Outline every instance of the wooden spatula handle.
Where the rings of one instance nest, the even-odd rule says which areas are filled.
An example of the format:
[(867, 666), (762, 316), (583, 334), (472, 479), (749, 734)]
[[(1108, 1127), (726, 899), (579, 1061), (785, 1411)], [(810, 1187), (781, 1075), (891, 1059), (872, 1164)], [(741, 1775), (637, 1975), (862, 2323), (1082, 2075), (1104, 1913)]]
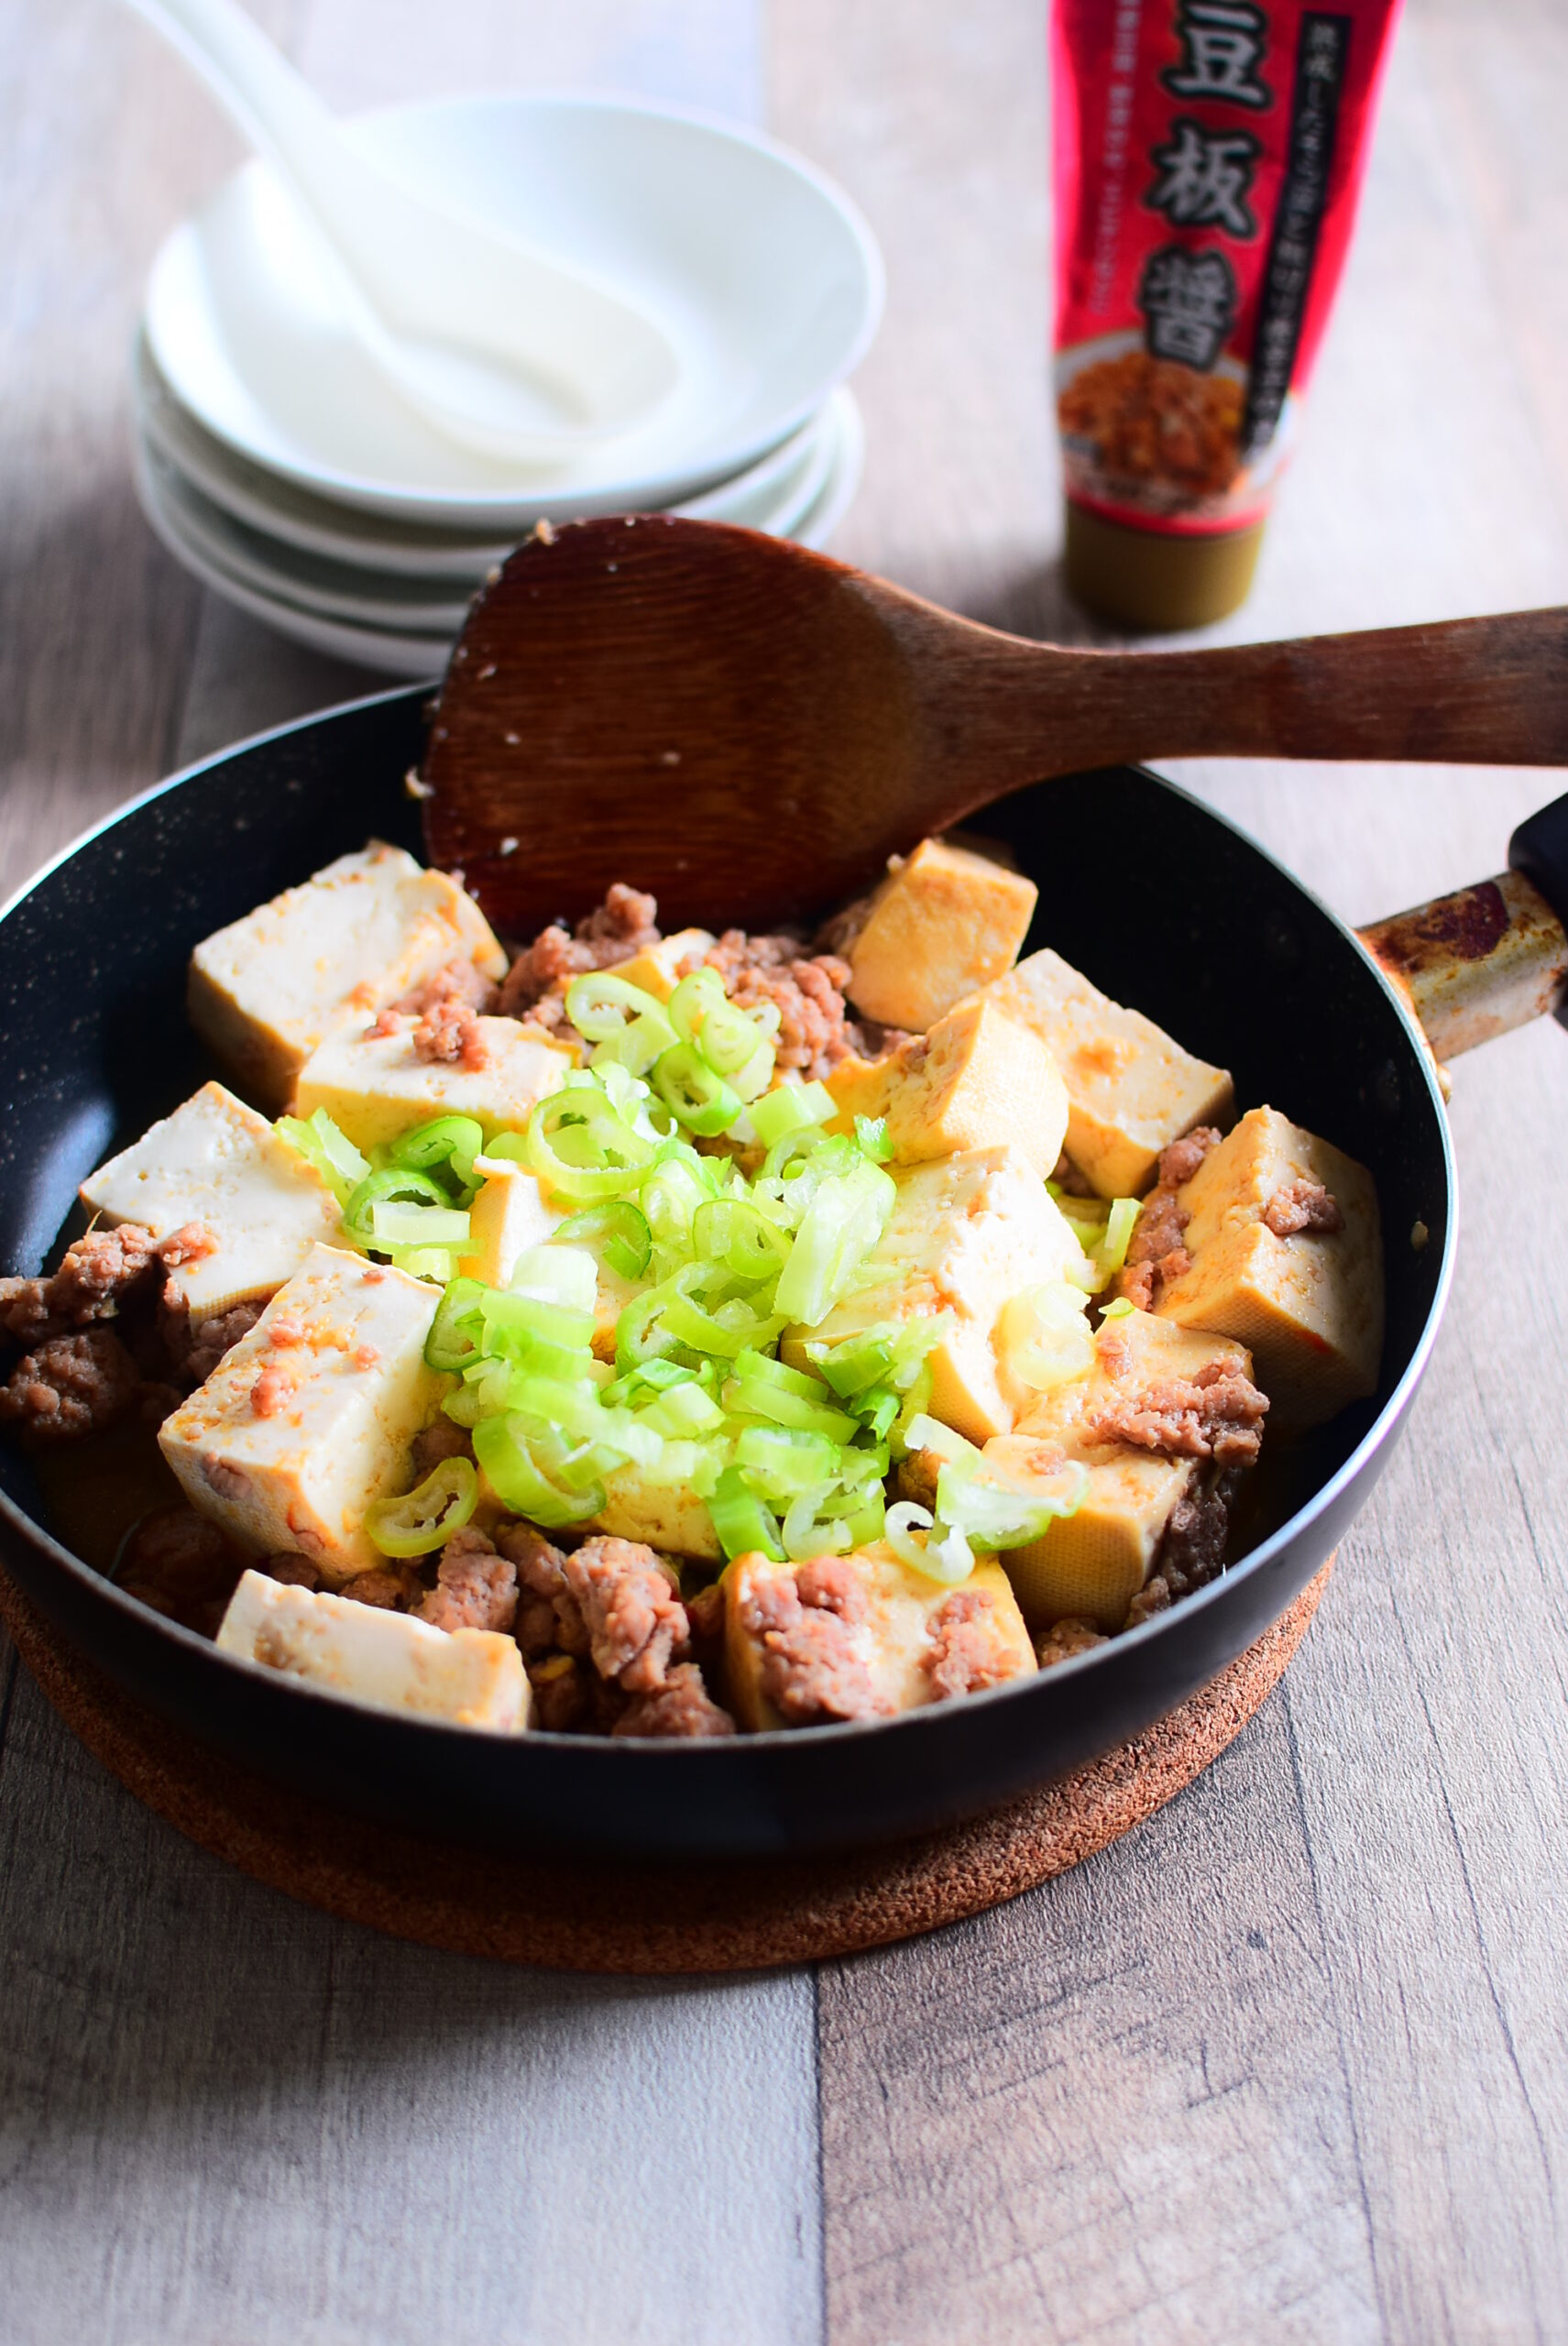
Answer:
[[(1083, 680), (1080, 721), (1086, 764), (1158, 756), (1231, 755), (1512, 764), (1568, 764), (1568, 608), (1553, 608), (1375, 631), (1168, 653), (1100, 655)], [(1061, 723), (1060, 676), (1055, 681), (1051, 725)]]

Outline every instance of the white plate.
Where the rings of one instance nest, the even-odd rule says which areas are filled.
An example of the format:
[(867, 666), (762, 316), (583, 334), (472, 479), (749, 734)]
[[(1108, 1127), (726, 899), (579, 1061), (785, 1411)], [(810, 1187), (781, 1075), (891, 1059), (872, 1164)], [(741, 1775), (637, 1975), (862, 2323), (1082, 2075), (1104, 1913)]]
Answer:
[[(136, 448), (145, 501), (155, 500), (173, 522), (184, 543), (239, 583), (333, 620), (422, 632), (455, 634), (490, 565), (477, 565), (466, 580), (404, 572), (390, 573), (313, 554), (239, 520), (203, 493), (145, 432)], [(738, 513), (734, 519), (773, 534), (787, 534), (816, 505), (837, 463), (853, 402), (847, 390), (833, 395), (787, 478), (757, 502), (754, 513)]]
[[(205, 586), (290, 638), (347, 661), (414, 680), (436, 676), (444, 670), (456, 626), (422, 631), (412, 624), (357, 624), (306, 608), (282, 592), (258, 586), (236, 576), (211, 543), (198, 543), (188, 532), (183, 513), (139, 448), (135, 476), (137, 493), (148, 522), (168, 550)], [(864, 429), (858, 409), (846, 393), (842, 404), (835, 400), (836, 444), (819, 495), (788, 534), (804, 545), (821, 551), (841, 520), (858, 487), (863, 462)]]
[[(174, 398), (157, 369), (144, 335), (138, 334), (132, 355), (132, 388), (137, 422), (143, 439), (203, 496), (244, 525), (313, 555), (378, 574), (414, 576), (428, 585), (445, 578), (451, 594), (472, 590), (528, 532), (524, 528), (506, 536), (434, 530), (342, 506), (302, 490), (240, 457), (204, 430)], [(675, 509), (685, 516), (769, 529), (787, 529), (789, 522), (775, 518), (786, 497), (813, 500), (833, 452), (828, 420), (843, 391), (777, 449), (720, 487)]]
[(308, 225), (262, 164), (247, 165), (167, 240), (153, 267), (146, 325), (154, 357), (175, 397), (221, 442), (265, 469), (339, 502), (425, 524), (518, 534), (536, 518), (664, 508), (722, 484), (800, 429), (864, 355), (880, 316), (883, 280), (878, 250), (859, 214), (826, 179), (773, 142), (684, 111), (587, 96), (505, 95), (446, 100), (361, 118), (349, 135), (411, 181), (524, 234), (546, 249), (615, 282), (660, 318), (683, 354), (683, 383), (663, 410), (634, 433), (574, 457), (570, 468), (524, 473), (449, 442), (400, 400), (334, 314)]

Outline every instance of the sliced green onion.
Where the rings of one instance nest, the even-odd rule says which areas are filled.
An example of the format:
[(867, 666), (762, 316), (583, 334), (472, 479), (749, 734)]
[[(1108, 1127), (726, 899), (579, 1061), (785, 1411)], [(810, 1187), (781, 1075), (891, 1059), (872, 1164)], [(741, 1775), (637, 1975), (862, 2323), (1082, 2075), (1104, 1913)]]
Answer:
[(709, 1012), (727, 1003), (722, 977), (717, 970), (704, 963), (679, 981), (664, 1011), (676, 1034), (685, 1042), (695, 1044)]
[(709, 1435), (726, 1424), (724, 1411), (705, 1387), (694, 1379), (686, 1378), (655, 1397), (640, 1413), (640, 1420), (671, 1440)]
[(762, 1418), (778, 1426), (825, 1435), (836, 1443), (846, 1444), (857, 1431), (857, 1421), (847, 1413), (831, 1406), (823, 1385), (748, 1348), (737, 1358), (737, 1374), (722, 1389), (725, 1407), (736, 1413)]
[(739, 1466), (725, 1467), (707, 1502), (717, 1537), (728, 1561), (744, 1553), (760, 1552), (775, 1563), (786, 1561), (777, 1521), (747, 1483)]
[(393, 1146), (389, 1160), (396, 1166), (431, 1172), (448, 1163), (457, 1181), (468, 1191), (477, 1188), (473, 1161), (484, 1149), (484, 1130), (477, 1119), (453, 1113), (439, 1117), (402, 1135)]
[(1095, 1251), (1095, 1263), (1102, 1289), (1124, 1266), (1129, 1244), (1141, 1210), (1139, 1200), (1130, 1198), (1116, 1198), (1111, 1204), (1103, 1238)]
[(536, 1296), (487, 1288), (479, 1306), (486, 1331), (487, 1351), (545, 1343), (579, 1360), (585, 1368), (591, 1356), (590, 1350), (595, 1323), (593, 1312)]
[(880, 1240), (896, 1200), (896, 1186), (885, 1171), (862, 1158), (850, 1170), (819, 1185), (802, 1220), (776, 1291), (776, 1307), (787, 1319), (808, 1326), (817, 1324), (847, 1290), (860, 1266)]
[(894, 1148), (888, 1135), (885, 1118), (870, 1119), (858, 1114), (854, 1120), (855, 1145), (868, 1159), (878, 1164), (884, 1164), (893, 1157)]
[(1085, 1317), (1088, 1297), (1078, 1286), (1064, 1280), (1027, 1289), (1007, 1300), (999, 1320), (996, 1343), (1009, 1371), (1032, 1391), (1042, 1392), (1087, 1377), (1095, 1363), (1093, 1334)]
[(905, 1440), (911, 1452), (930, 1450), (945, 1460), (979, 1459), (981, 1454), (978, 1448), (950, 1427), (925, 1413), (914, 1416), (905, 1431)]
[(789, 1256), (792, 1241), (752, 1203), (733, 1196), (707, 1200), (697, 1209), (692, 1223), (692, 1245), (700, 1259), (721, 1264), (738, 1277), (757, 1282), (776, 1276)]
[(803, 1085), (784, 1081), (751, 1103), (750, 1111), (753, 1129), (759, 1141), (766, 1150), (795, 1131), (827, 1123), (836, 1112), (837, 1104), (825, 1085), (817, 1081)]
[(356, 1188), (371, 1171), (370, 1164), (323, 1108), (318, 1108), (307, 1121), (287, 1116), (278, 1119), (275, 1128), (282, 1138), (310, 1163), (320, 1175), (342, 1209), (346, 1206)]
[(470, 1213), (450, 1206), (430, 1207), (379, 1198), (372, 1202), (369, 1211), (374, 1244), (378, 1247), (400, 1246), (457, 1248), (470, 1244)]
[(852, 1404), (854, 1413), (880, 1442), (891, 1434), (900, 1414), (900, 1396), (888, 1387), (871, 1387), (856, 1397)]
[(529, 1421), (511, 1413), (484, 1418), (475, 1426), (473, 1435), (476, 1456), (488, 1484), (506, 1508), (548, 1529), (583, 1521), (601, 1511), (606, 1502), (602, 1484), (594, 1481), (586, 1488), (571, 1488), (560, 1477), (564, 1456), (556, 1458), (554, 1476), (534, 1460)]
[(948, 1585), (959, 1584), (971, 1574), (975, 1560), (961, 1532), (938, 1525), (927, 1508), (905, 1500), (886, 1510), (883, 1535), (901, 1562), (927, 1577)]
[(651, 1015), (669, 1024), (664, 1007), (654, 996), (609, 970), (586, 972), (572, 979), (565, 991), (565, 1012), (572, 1025), (588, 1040), (598, 1042), (614, 1038), (632, 1021)]
[(741, 1432), (735, 1447), (735, 1464), (747, 1470), (752, 1483), (769, 1500), (788, 1502), (808, 1491), (827, 1491), (837, 1477), (839, 1450), (831, 1439), (820, 1433), (791, 1431), (780, 1427), (750, 1427)]
[(633, 1184), (635, 1171), (652, 1157), (657, 1141), (634, 1130), (605, 1090), (589, 1076), (572, 1080), (537, 1103), (530, 1115), (525, 1148), (526, 1159), (548, 1187), (572, 1201), (587, 1203), (616, 1197)]
[(441, 1373), (461, 1373), (479, 1357), (479, 1306), (486, 1290), (482, 1282), (466, 1277), (450, 1280), (439, 1303), (424, 1347), (425, 1365)]
[(651, 994), (609, 971), (588, 972), (574, 980), (565, 992), (567, 1014), (584, 1036), (596, 1044), (592, 1060), (596, 1069), (617, 1065), (640, 1077), (677, 1038), (663, 1005)]
[(1102, 1314), (1102, 1323), (1133, 1315), (1136, 1308), (1129, 1298), (1122, 1297), (1114, 1299), (1103, 1308)]
[(345, 1228), (363, 1244), (375, 1244), (374, 1208), (381, 1203), (403, 1203), (416, 1207), (450, 1211), (451, 1201), (447, 1193), (428, 1175), (408, 1168), (386, 1168), (368, 1172), (355, 1189), (345, 1208)]
[(662, 1314), (663, 1327), (675, 1341), (696, 1352), (733, 1359), (744, 1350), (774, 1341), (785, 1323), (780, 1315), (761, 1313), (738, 1298), (719, 1305), (716, 1310), (706, 1310), (689, 1295), (677, 1290), (671, 1294)]
[(630, 1282), (641, 1278), (649, 1268), (653, 1236), (646, 1215), (629, 1200), (624, 1199), (582, 1211), (560, 1224), (549, 1244), (587, 1248), (601, 1258), (618, 1276)]
[(433, 1551), (472, 1518), (478, 1495), (478, 1481), (474, 1464), (464, 1456), (454, 1456), (442, 1461), (416, 1488), (406, 1494), (377, 1500), (367, 1511), (363, 1523), (367, 1537), (381, 1553), (397, 1558), (410, 1558)]
[(592, 1254), (587, 1247), (560, 1244), (558, 1233), (545, 1244), (523, 1250), (517, 1257), (508, 1285), (509, 1293), (560, 1305), (568, 1310), (591, 1316), (595, 1311), (598, 1290), (598, 1267)]
[(682, 1124), (702, 1136), (715, 1136), (727, 1131), (739, 1116), (742, 1104), (739, 1094), (706, 1062), (695, 1042), (677, 1042), (655, 1061), (651, 1074), (655, 1090)]
[(959, 1529), (975, 1547), (996, 1551), (1031, 1543), (1043, 1537), (1052, 1521), (1073, 1515), (1081, 1504), (1088, 1484), (1088, 1469), (1079, 1461), (1069, 1461), (1055, 1478), (1031, 1477), (1027, 1486), (1001, 1475), (977, 1457), (945, 1461), (938, 1476), (937, 1508), (939, 1518)]

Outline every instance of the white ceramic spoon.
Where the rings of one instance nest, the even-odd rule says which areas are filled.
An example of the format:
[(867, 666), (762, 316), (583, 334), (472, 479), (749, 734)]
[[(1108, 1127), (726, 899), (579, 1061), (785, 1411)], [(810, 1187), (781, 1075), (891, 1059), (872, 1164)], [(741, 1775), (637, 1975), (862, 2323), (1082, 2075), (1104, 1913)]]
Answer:
[(451, 438), (504, 459), (561, 460), (576, 446), (625, 432), (646, 418), (674, 388), (679, 367), (673, 346), (652, 322), (621, 299), (466, 214), (440, 209), (359, 155), (330, 112), (235, 0), (129, 0), (190, 62), (307, 213), (335, 261), (345, 313), (362, 345), (405, 400)]

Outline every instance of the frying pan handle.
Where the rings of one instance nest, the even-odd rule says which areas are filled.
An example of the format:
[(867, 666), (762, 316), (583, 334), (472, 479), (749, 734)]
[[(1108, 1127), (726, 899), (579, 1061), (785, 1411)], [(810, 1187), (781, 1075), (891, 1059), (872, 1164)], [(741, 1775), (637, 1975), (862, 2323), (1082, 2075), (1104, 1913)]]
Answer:
[(1509, 842), (1509, 870), (1489, 880), (1360, 930), (1361, 939), (1404, 996), (1439, 1062), (1550, 1012), (1568, 1025), (1568, 795), (1562, 796), (1519, 827)]
[[(1565, 794), (1519, 826), (1509, 840), (1508, 861), (1511, 871), (1523, 875), (1541, 893), (1563, 926), (1568, 929), (1568, 797)], [(1559, 1021), (1568, 1025), (1568, 990), (1564, 990), (1554, 1005)]]

